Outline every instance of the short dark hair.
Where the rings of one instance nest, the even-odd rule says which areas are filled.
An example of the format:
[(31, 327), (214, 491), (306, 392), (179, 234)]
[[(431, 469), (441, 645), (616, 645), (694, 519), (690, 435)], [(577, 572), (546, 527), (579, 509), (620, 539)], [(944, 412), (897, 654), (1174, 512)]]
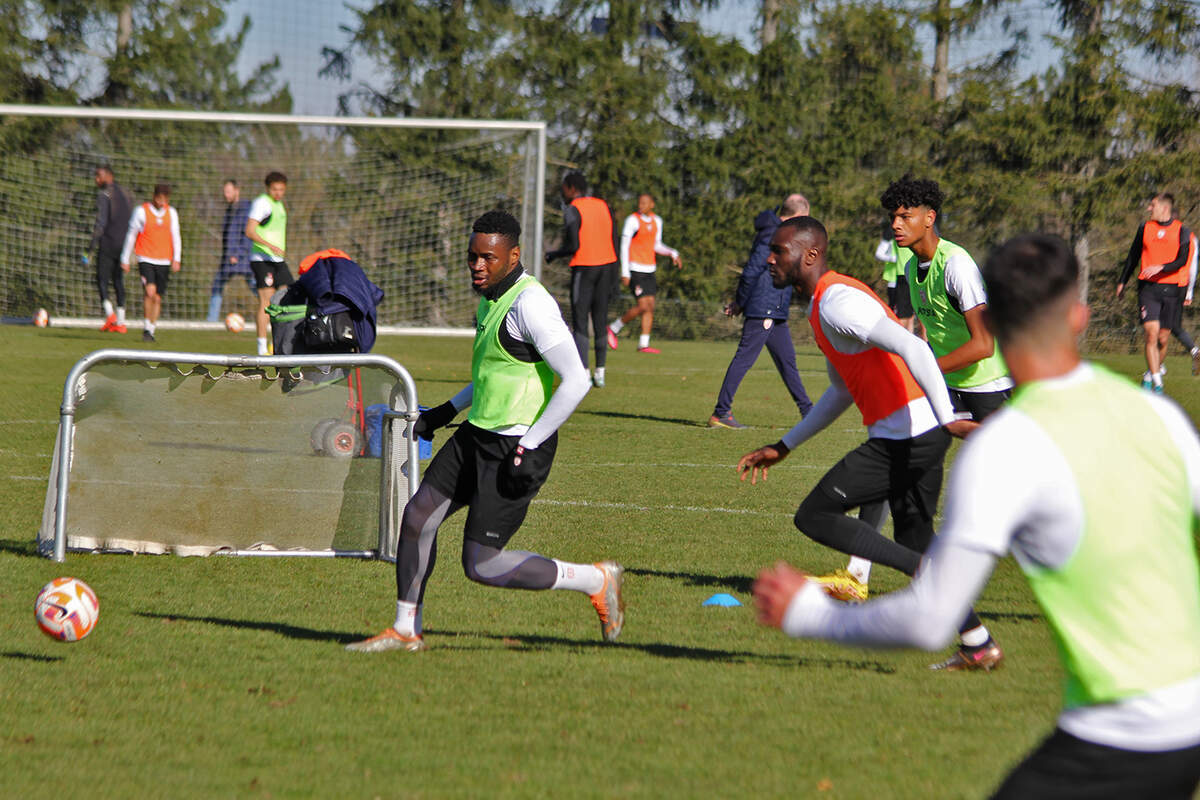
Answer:
[(169, 196), (171, 193), (171, 188), (169, 184), (165, 183), (157, 183), (154, 187), (152, 196), (160, 196), (158, 195)]
[(812, 216), (797, 216), (785, 220), (780, 224), (779, 229), (788, 228), (796, 228), (798, 233), (811, 233), (822, 250), (826, 249), (828, 242), (827, 230), (821, 222)]
[(97, 166), (95, 170), (97, 172), (102, 172), (112, 176), (114, 175), (113, 169), (110, 165), (106, 163), (102, 163)]
[(1068, 293), (1078, 293), (1079, 265), (1072, 248), (1058, 236), (1032, 232), (1012, 238), (993, 250), (985, 262), (982, 273), (987, 290), (987, 314), (992, 332), (1003, 342), (1035, 321), (1042, 313)]
[(237, 180), (232, 178), (228, 178), (223, 182), (223, 186), (227, 184), (236, 187), (240, 186)]
[(890, 213), (894, 213), (901, 206), (911, 208), (922, 206), (932, 209), (940, 215), (941, 207), (946, 197), (935, 180), (915, 179), (907, 174), (900, 179), (891, 183), (880, 196), (881, 206)]
[(1164, 192), (1158, 194), (1155, 199), (1158, 199), (1167, 202), (1174, 211), (1175, 199), (1173, 194)]
[(269, 186), (274, 183), (287, 183), (287, 177), (282, 173), (278, 171), (272, 171), (267, 174), (264, 180), (264, 185)]
[(577, 171), (571, 171), (563, 178), (562, 185), (576, 189), (581, 194), (586, 194), (588, 187), (587, 181), (581, 172)]
[(503, 236), (511, 247), (518, 247), (522, 230), (520, 224), (514, 216), (507, 212), (500, 210), (492, 210), (482, 215), (473, 223), (472, 234), (497, 234)]

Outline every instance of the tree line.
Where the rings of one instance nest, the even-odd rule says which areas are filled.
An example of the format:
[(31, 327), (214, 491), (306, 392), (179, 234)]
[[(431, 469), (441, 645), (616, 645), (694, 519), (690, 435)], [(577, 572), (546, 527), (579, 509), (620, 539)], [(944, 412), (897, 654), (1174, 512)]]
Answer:
[[(655, 193), (671, 244), (681, 249), (688, 269), (664, 276), (665, 295), (717, 304), (747, 252), (753, 216), (792, 191), (804, 192), (831, 233), (831, 264), (859, 277), (876, 278), (879, 266), (870, 257), (882, 217), (878, 196), (888, 182), (906, 173), (937, 179), (948, 194), (941, 231), (982, 259), (990, 246), (1021, 230), (1057, 232), (1070, 242), (1088, 270), (1090, 297), (1102, 322), (1127, 326), (1128, 310), (1111, 300), (1116, 271), (1151, 193), (1172, 190), (1186, 224), (1193, 223), (1200, 158), (1196, 125), (1200, 110), (1187, 55), (1200, 41), (1198, 10), (1187, 0), (1051, 0), (1049, 30), (1031, 29), (1024, 6), (1014, 0), (894, 0), (863, 3), (775, 0), (720, 6), (721, 13), (745, 15), (745, 38), (711, 33), (698, 20), (718, 6), (707, 0), (382, 0), (360, 4), (347, 39), (328, 43), (320, 70), (343, 81), (340, 103), (345, 112), (393, 115), (545, 120), (549, 127), (548, 232), (555, 230), (557, 180), (567, 168), (579, 168), (620, 214), (629, 212), (639, 191)], [(0, 91), (7, 102), (288, 111), (292, 100), (277, 60), (266, 60), (247, 78), (234, 70), (251, 22), (228, 25), (226, 2), (0, 0)], [(966, 36), (983, 24), (1003, 32), (982, 58), (951, 58)], [(1028, 75), (1022, 59), (1033, 52), (1051, 54), (1045, 71)], [(3, 126), (4, 143), (37, 133)]]

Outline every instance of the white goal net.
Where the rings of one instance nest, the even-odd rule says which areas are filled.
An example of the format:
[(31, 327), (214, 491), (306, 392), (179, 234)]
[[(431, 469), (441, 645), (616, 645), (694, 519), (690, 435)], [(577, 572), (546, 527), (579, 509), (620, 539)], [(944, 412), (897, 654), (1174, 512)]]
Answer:
[[(135, 205), (148, 201), (156, 183), (170, 184), (170, 202), (180, 217), (183, 269), (173, 276), (162, 307), (164, 322), (205, 320), (213, 282), (221, 261), (225, 179), (238, 181), (244, 201), (263, 193), (265, 175), (275, 170), (287, 176), (287, 260), (293, 271), (306, 254), (330, 247), (346, 251), (386, 293), (377, 318), (383, 328), (471, 328), (474, 303), (460, 267), (471, 221), (490, 209), (504, 209), (521, 220), (525, 251), (541, 253), (545, 141), (544, 123), (153, 111), (0, 105), (0, 316), (27, 317), (44, 307), (52, 318), (98, 318), (101, 312), (89, 246), (96, 213), (95, 167), (111, 165), (117, 183), (131, 192)], [(250, 314), (253, 300), (241, 276), (224, 285), (224, 310)], [(130, 316), (141, 316), (136, 270), (126, 280)], [(529, 263), (539, 272), (540, 258)]]
[(66, 379), (58, 434), (38, 542), (40, 553), (61, 560), (66, 550), (180, 554), (337, 555), (394, 558), (399, 515), (419, 480), (421, 448), (409, 438), (418, 410), (415, 386), (409, 373), (392, 359), (374, 354), (259, 357), (114, 349), (97, 351), (78, 362)]

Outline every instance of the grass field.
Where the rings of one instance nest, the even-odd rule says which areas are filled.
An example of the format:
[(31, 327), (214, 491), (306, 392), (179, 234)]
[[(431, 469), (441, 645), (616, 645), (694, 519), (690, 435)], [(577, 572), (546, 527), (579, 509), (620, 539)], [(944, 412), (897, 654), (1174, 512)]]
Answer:
[[(468, 583), (458, 563), (461, 516), (442, 527), (441, 561), (430, 582), (424, 613), (430, 649), (425, 653), (350, 654), (341, 647), (392, 622), (395, 592), (392, 566), (381, 562), (69, 554), (65, 565), (38, 558), (34, 552), (64, 378), (72, 363), (93, 349), (136, 341), (85, 331), (0, 327), (8, 368), (0, 393), (0, 798), (72, 793), (87, 797), (700, 797), (941, 798), (986, 796), (1009, 767), (1053, 727), (1061, 676), (1048, 632), (1012, 560), (1003, 561), (977, 607), (1009, 656), (1003, 669), (991, 675), (930, 673), (931, 653), (858, 650), (791, 640), (754, 622), (748, 589), (758, 568), (781, 558), (818, 572), (844, 564), (844, 557), (806, 540), (790, 524), (795, 507), (827, 467), (863, 437), (856, 417), (847, 414), (818, 439), (795, 452), (759, 486), (738, 483), (733, 467), (741, 453), (778, 438), (796, 414), (767, 357), (747, 375), (734, 410), (751, 431), (710, 430), (704, 427), (734, 344), (659, 342), (663, 356), (637, 355), (627, 339), (610, 357), (608, 387), (591, 392), (561, 434), (558, 461), (514, 546), (570, 560), (618, 559), (628, 567), (626, 629), (617, 645), (605, 645), (588, 600), (574, 593), (504, 592)], [(44, 638), (32, 621), (33, 598), (43, 583), (63, 573), (89, 581), (101, 600), (101, 620), (90, 638), (69, 646)], [(443, 401), (468, 380), (470, 343), (461, 339), (383, 338), (375, 348), (409, 367), (425, 404)], [(249, 336), (161, 331), (158, 347), (215, 352), (252, 349)], [(1200, 386), (1182, 357), (1170, 358), (1167, 390), (1197, 418)], [(815, 351), (803, 351), (798, 363), (814, 399), (825, 386), (823, 362)], [(873, 576), (872, 592), (900, 588), (904, 577), (881, 568)], [(731, 592), (747, 605), (726, 609), (700, 605), (713, 592)], [(1123, 356), (1102, 360), (1130, 376), (1140, 373), (1139, 358)]]

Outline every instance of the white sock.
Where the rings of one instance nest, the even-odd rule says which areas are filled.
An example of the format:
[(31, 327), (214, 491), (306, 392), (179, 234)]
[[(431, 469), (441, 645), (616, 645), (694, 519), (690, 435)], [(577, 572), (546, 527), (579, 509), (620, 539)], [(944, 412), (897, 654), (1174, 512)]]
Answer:
[(609, 326), (609, 328), (614, 334), (618, 334), (624, 328), (624, 324), (620, 318), (615, 319)]
[(396, 617), (393, 627), (400, 634), (406, 636), (414, 636), (420, 634), (422, 630), (421, 614), (423, 606), (416, 604), (398, 600)]
[(155, 331), (156, 327), (155, 323), (146, 320), (144, 323), (144, 329), (152, 335)]
[(872, 562), (857, 556), (852, 556), (847, 567), (847, 572), (864, 584), (869, 583), (869, 578), (872, 565)]
[(985, 626), (981, 625), (961, 634), (961, 640), (963, 645), (969, 647), (978, 647), (983, 645), (989, 640), (990, 635)]
[(1153, 385), (1158, 386), (1162, 386), (1163, 382), (1162, 378), (1162, 374), (1155, 372), (1151, 377)]
[(591, 595), (601, 591), (604, 585), (604, 575), (596, 566), (589, 564), (577, 564), (553, 559), (558, 569), (558, 575), (551, 589), (560, 590), (572, 590)]
[(124, 325), (126, 321), (125, 312), (125, 308), (120, 306), (116, 308), (117, 324)]
[(1190, 354), (1194, 357), (1200, 353), (1200, 346), (1195, 346), (1190, 350)]
[(257, 349), (257, 354), (261, 356), (268, 355), (267, 342), (266, 337), (256, 337)]
[(1149, 381), (1152, 377), (1150, 372), (1148, 370), (1143, 374), (1142, 379), (1144, 381)]
[(103, 307), (103, 312), (106, 319), (114, 314), (112, 302), (106, 298), (102, 303)]
[(594, 371), (594, 375), (600, 379), (604, 379), (605, 375), (605, 367), (596, 367)]
[(1167, 369), (1165, 364), (1159, 367), (1159, 369), (1157, 374), (1160, 378), (1165, 376)]
[(649, 346), (650, 338), (649, 334), (640, 334), (639, 337), (639, 347), (644, 348)]

